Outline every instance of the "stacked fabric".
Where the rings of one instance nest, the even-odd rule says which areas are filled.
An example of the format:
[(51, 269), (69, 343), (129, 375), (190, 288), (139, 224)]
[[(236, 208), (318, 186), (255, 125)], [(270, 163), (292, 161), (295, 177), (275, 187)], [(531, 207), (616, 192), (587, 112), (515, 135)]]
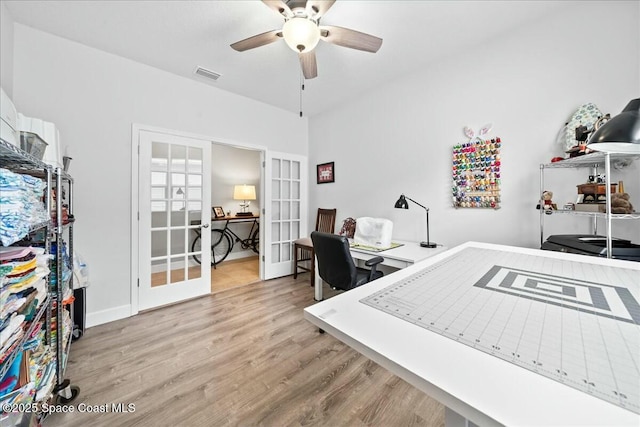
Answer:
[[(68, 345), (68, 341), (71, 337), (71, 334), (73, 326), (69, 311), (65, 309), (66, 310), (62, 310), (62, 320), (61, 324), (62, 342), (62, 347), (66, 349)], [(57, 332), (57, 322), (58, 320), (56, 315), (57, 311), (55, 308), (57, 302), (54, 302), (53, 311), (52, 321), (51, 338), (51, 346), (56, 348), (57, 344), (58, 335)], [(61, 353), (63, 367), (67, 362), (66, 358), (68, 354), (66, 351)]]
[[(30, 367), (26, 366), (25, 363), (30, 356), (28, 352), (20, 352), (17, 356), (6, 377), (0, 384), (0, 401), (4, 412), (8, 404), (10, 408), (13, 405), (28, 404), (33, 401), (36, 391), (35, 386), (35, 382), (31, 381), (25, 381), (24, 372), (30, 371)], [(20, 379), (24, 382), (18, 388), (16, 385)], [(15, 425), (7, 423), (1, 425)]]
[(22, 175), (0, 168), (0, 244), (8, 246), (20, 240), (28, 234), (32, 226), (49, 220), (49, 214), (46, 212), (42, 198), (46, 184), (40, 179), (27, 175)]
[(44, 328), (40, 322), (30, 328), (40, 307), (47, 297), (47, 277), (50, 273), (48, 266), (51, 256), (45, 253), (44, 248), (20, 247), (0, 248), (0, 366), (4, 369), (14, 355), (18, 355), (13, 361), (5, 378), (0, 378), (0, 401), (19, 387), (23, 387), (15, 373), (19, 371), (22, 355), (25, 350), (33, 351), (43, 347)]
[(35, 383), (35, 388), (38, 392), (35, 396), (35, 401), (38, 402), (45, 400), (50, 396), (56, 383), (56, 360), (53, 346), (42, 346), (38, 354), (32, 356), (31, 378)]
[[(62, 241), (61, 248), (61, 263), (62, 267), (61, 272), (61, 285), (60, 289), (63, 296), (63, 300), (66, 300), (72, 293), (69, 286), (70, 282), (70, 278), (73, 273), (72, 268), (71, 261), (67, 250), (67, 246), (66, 242)], [(51, 275), (49, 283), (51, 292), (56, 292), (58, 288), (57, 279), (57, 265), (54, 263), (52, 267)], [(51, 242), (51, 252), (53, 258), (56, 255), (57, 251), (57, 242)]]

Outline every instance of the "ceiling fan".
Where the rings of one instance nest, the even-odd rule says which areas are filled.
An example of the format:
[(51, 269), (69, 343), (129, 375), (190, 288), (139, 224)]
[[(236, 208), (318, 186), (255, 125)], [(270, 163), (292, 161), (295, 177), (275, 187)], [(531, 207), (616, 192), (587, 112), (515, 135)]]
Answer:
[(265, 32), (231, 44), (231, 47), (237, 51), (243, 51), (266, 45), (283, 39), (291, 49), (298, 53), (304, 77), (310, 79), (317, 77), (317, 65), (314, 49), (320, 40), (340, 46), (374, 53), (378, 51), (383, 39), (347, 28), (332, 26), (320, 26), (320, 19), (334, 4), (336, 0), (262, 0), (267, 6), (282, 16), (285, 21), (282, 29)]

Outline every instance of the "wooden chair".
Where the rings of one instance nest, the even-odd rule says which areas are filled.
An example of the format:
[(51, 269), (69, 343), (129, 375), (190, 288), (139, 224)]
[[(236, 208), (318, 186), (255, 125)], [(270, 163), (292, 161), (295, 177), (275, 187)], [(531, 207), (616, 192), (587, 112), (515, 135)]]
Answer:
[[(298, 269), (310, 272), (310, 280), (312, 288), (315, 284), (315, 256), (312, 241), (310, 237), (307, 237), (294, 240), (294, 279), (296, 279), (298, 274)], [(334, 234), (336, 215), (337, 209), (326, 209), (318, 208), (315, 231)]]

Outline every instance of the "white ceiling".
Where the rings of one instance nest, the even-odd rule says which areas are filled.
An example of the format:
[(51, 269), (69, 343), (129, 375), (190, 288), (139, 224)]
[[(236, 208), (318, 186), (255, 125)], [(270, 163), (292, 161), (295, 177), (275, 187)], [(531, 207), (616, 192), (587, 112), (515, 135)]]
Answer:
[[(297, 55), (281, 41), (244, 52), (235, 52), (229, 45), (244, 38), (282, 27), (283, 19), (258, 0), (248, 1), (229, 0), (225, 1), (3, 1), (15, 22), (32, 27), (123, 57), (297, 113), (299, 109), (301, 73)], [(317, 114), (382, 84), (420, 70), (429, 63), (452, 53), (479, 45), (495, 37), (508, 37), (509, 32), (526, 22), (537, 20), (575, 2), (555, 1), (430, 1), (370, 1), (338, 0), (322, 19), (322, 24), (346, 27), (383, 38), (382, 48), (374, 54), (332, 45), (321, 41), (316, 50), (319, 77), (307, 81), (303, 101), (303, 111), (306, 116)], [(193, 73), (197, 65), (222, 74), (217, 82), (208, 82)]]

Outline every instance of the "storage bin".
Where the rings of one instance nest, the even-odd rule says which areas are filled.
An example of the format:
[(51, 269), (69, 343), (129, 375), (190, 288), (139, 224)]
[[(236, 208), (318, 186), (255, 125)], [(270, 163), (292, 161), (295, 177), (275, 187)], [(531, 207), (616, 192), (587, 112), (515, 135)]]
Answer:
[(44, 155), (40, 160), (54, 167), (63, 167), (62, 156), (61, 157), (59, 132), (54, 123), (48, 122), (41, 119), (27, 117), (20, 113), (18, 113), (18, 130), (22, 132), (28, 132), (36, 135), (48, 145), (44, 153)]
[(42, 160), (47, 146), (47, 143), (38, 136), (37, 134), (29, 132), (21, 131), (20, 134), (20, 148), (38, 160)]

